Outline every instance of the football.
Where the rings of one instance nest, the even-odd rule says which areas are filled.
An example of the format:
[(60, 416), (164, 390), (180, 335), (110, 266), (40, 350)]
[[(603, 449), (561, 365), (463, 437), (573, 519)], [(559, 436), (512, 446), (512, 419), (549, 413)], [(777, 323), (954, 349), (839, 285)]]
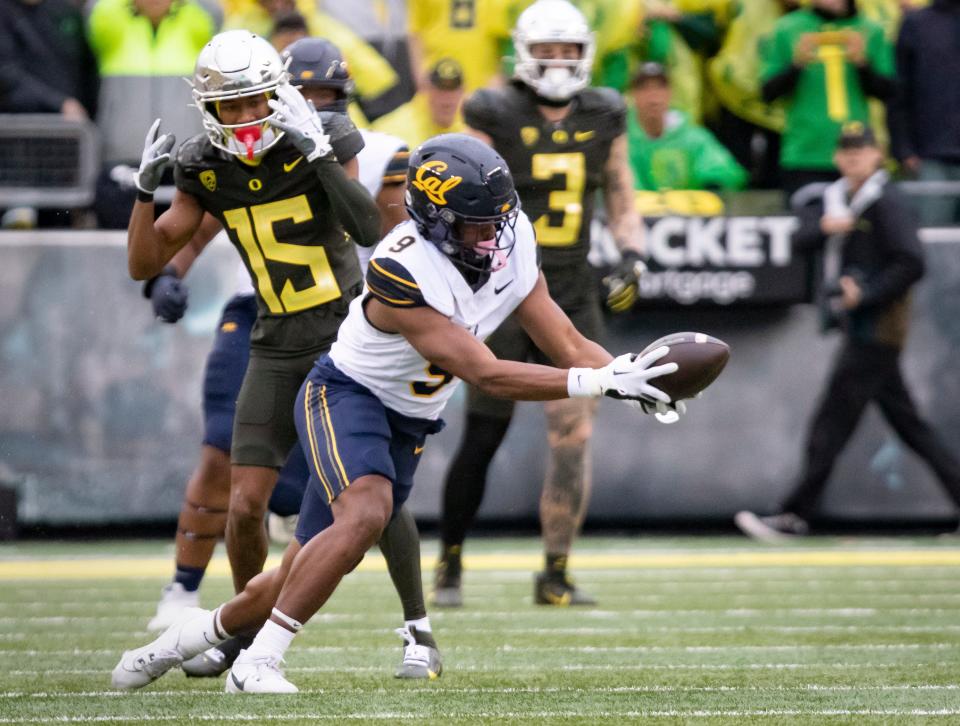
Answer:
[(666, 393), (675, 401), (692, 398), (710, 385), (722, 372), (730, 356), (729, 346), (721, 340), (703, 333), (693, 332), (678, 332), (663, 337), (648, 345), (640, 355), (642, 356), (662, 346), (668, 346), (670, 351), (653, 365), (659, 365), (671, 362), (677, 363), (679, 369), (673, 373), (651, 379), (650, 383)]

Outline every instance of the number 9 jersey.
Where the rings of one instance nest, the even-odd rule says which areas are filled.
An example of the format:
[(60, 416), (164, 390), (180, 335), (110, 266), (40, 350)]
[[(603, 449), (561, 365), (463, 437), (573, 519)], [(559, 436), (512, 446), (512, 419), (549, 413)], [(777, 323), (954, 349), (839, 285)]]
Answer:
[[(335, 216), (316, 170), (284, 136), (253, 166), (216, 149), (204, 133), (187, 140), (179, 150), (174, 171), (176, 188), (196, 198), (201, 207), (220, 221), (247, 268), (256, 288), (258, 319), (251, 335), (251, 346), (274, 355), (289, 356), (319, 351), (329, 346), (353, 296), (358, 292), (362, 278), (355, 247)], [(330, 135), (336, 159), (342, 164), (355, 157), (365, 142), (346, 115), (324, 112), (320, 113), (326, 132)]]
[(371, 298), (391, 307), (406, 308), (429, 306), (481, 340), (487, 338), (531, 292), (539, 278), (538, 251), (532, 226), (521, 210), (513, 231), (516, 241), (503, 267), (491, 272), (482, 286), (472, 287), (458, 268), (431, 242), (421, 237), (414, 221), (407, 221), (394, 228), (377, 247), (369, 264), (363, 295), (354, 300), (329, 355), (338, 369), (371, 391), (390, 409), (411, 417), (436, 420), (460, 381), (450, 374), (425, 360), (402, 335), (379, 331), (366, 318), (364, 307)]
[(539, 112), (535, 95), (522, 83), (514, 82), (504, 88), (478, 90), (464, 103), (464, 119), (469, 126), (490, 136), (494, 149), (507, 161), (525, 212), (533, 223), (543, 255), (543, 267), (549, 283), (551, 269), (585, 263), (590, 244), (590, 229), (596, 192), (603, 183), (605, 170), (613, 141), (625, 132), (625, 105), (620, 95), (611, 88), (586, 88), (571, 99), (572, 110), (562, 121), (550, 122)]

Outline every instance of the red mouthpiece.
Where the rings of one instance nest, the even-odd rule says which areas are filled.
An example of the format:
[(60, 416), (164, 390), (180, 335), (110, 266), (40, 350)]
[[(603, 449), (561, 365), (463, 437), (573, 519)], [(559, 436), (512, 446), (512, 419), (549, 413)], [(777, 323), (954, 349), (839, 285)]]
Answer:
[(261, 130), (259, 125), (253, 125), (238, 129), (235, 133), (236, 138), (245, 145), (248, 160), (252, 161), (254, 158), (254, 146), (255, 142), (261, 139)]

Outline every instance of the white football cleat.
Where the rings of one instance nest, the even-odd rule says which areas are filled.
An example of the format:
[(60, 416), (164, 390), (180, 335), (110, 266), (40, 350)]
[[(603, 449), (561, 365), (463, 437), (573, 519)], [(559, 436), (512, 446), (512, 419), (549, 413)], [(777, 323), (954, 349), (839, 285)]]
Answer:
[(147, 626), (148, 631), (162, 632), (178, 620), (186, 608), (197, 608), (199, 604), (199, 591), (190, 592), (185, 590), (182, 584), (177, 582), (171, 582), (162, 589), (155, 616), (149, 622)]
[[(429, 645), (417, 643), (415, 628), (402, 627), (395, 630), (396, 634), (401, 636), (405, 642), (403, 659), (398, 669), (395, 673), (395, 677), (407, 679), (434, 679), (439, 678), (442, 672), (442, 660), (438, 649)], [(429, 642), (433, 642), (432, 635)]]
[(264, 694), (289, 694), (298, 692), (298, 688), (286, 679), (280, 666), (283, 658), (261, 656), (252, 658), (247, 650), (242, 650), (227, 675), (225, 689), (226, 693), (239, 694), (243, 693)]
[(179, 649), (181, 631), (184, 624), (195, 617), (210, 613), (197, 607), (181, 611), (181, 618), (153, 641), (142, 647), (124, 652), (119, 662), (112, 672), (112, 684), (115, 688), (126, 689), (142, 688), (161, 676), (169, 670), (180, 665), (184, 658)]

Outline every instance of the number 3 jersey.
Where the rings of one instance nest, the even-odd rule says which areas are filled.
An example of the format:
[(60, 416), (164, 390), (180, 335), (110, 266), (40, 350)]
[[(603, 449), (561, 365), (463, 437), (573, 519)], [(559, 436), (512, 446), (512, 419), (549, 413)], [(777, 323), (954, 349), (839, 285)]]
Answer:
[[(362, 279), (354, 245), (334, 215), (315, 166), (310, 165), (286, 137), (263, 155), (258, 165), (249, 165), (214, 147), (204, 133), (187, 140), (178, 151), (175, 172), (176, 188), (196, 198), (202, 208), (220, 221), (247, 268), (256, 288), (258, 319), (251, 334), (251, 347), (271, 356), (295, 356), (328, 348)], [(363, 140), (351, 121), (343, 114), (321, 113), (325, 131), (329, 134), (337, 160), (342, 163), (354, 158), (363, 147)]]
[(525, 212), (533, 223), (542, 252), (543, 268), (549, 285), (552, 271), (560, 267), (585, 264), (590, 245), (590, 226), (597, 189), (603, 184), (605, 168), (613, 141), (625, 132), (625, 105), (618, 92), (604, 88), (588, 88), (573, 97), (570, 113), (562, 121), (550, 122), (539, 112), (535, 95), (525, 86), (516, 82), (501, 89), (482, 89), (474, 93), (464, 104), (464, 119), (469, 126), (490, 136), (494, 149), (507, 161)]
[(341, 371), (368, 388), (389, 408), (405, 415), (432, 420), (438, 418), (459, 382), (453, 376), (425, 360), (403, 336), (383, 332), (372, 326), (365, 316), (365, 304), (371, 298), (389, 306), (403, 308), (429, 306), (481, 340), (489, 336), (531, 292), (539, 277), (538, 251), (534, 232), (528, 218), (520, 211), (514, 231), (516, 242), (503, 267), (493, 272), (482, 286), (474, 290), (454, 265), (433, 243), (421, 237), (414, 222), (407, 221), (394, 228), (377, 247), (368, 267), (363, 296), (352, 301), (349, 313), (330, 352), (330, 358)]

